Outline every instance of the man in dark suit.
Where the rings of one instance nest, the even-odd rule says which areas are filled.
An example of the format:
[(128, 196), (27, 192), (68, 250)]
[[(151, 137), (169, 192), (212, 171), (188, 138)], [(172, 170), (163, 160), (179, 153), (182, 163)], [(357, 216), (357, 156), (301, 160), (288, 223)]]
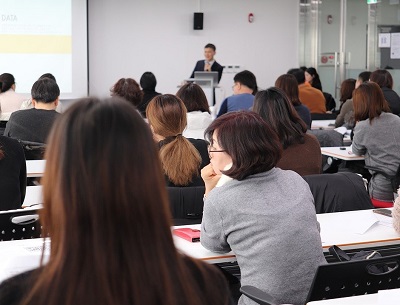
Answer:
[(214, 71), (218, 72), (218, 82), (219, 82), (222, 76), (223, 68), (220, 64), (215, 61), (214, 56), (216, 53), (216, 46), (210, 43), (205, 46), (204, 50), (204, 54), (205, 60), (200, 60), (197, 62), (195, 67), (192, 73), (190, 78), (194, 78), (194, 72), (197, 71), (210, 71), (208, 72)]

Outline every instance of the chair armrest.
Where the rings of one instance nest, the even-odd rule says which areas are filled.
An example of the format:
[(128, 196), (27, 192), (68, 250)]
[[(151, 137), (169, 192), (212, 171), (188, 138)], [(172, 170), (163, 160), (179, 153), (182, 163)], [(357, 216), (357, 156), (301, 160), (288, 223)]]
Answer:
[(240, 292), (254, 301), (261, 305), (278, 305), (278, 304), (271, 295), (253, 286), (243, 286), (240, 288)]

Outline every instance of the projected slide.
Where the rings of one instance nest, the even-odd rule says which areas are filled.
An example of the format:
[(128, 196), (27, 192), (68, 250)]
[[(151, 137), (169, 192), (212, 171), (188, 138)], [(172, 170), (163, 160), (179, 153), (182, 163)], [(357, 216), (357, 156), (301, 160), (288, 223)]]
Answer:
[(72, 15), (71, 0), (0, 0), (0, 74), (7, 72), (13, 74), (16, 80), (16, 91), (20, 93), (29, 93), (32, 85), (41, 74), (52, 73), (56, 78), (62, 93), (71, 93), (73, 89), (72, 80), (73, 73), (72, 62), (73, 58), (72, 45)]

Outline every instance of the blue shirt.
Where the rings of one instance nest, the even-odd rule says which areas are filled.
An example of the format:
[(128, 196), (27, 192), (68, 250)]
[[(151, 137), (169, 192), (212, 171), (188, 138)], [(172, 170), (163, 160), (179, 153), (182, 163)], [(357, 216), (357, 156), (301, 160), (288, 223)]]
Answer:
[(248, 110), (253, 106), (254, 96), (254, 95), (247, 93), (242, 93), (244, 94), (233, 95), (225, 99), (221, 105), (219, 112), (217, 116), (218, 117), (228, 112), (242, 110)]

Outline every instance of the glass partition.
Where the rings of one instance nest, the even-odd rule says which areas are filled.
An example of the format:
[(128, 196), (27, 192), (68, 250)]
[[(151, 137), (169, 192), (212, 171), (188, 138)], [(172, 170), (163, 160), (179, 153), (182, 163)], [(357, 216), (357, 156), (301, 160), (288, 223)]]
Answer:
[[(337, 108), (339, 105), (340, 85), (343, 80), (349, 78), (357, 78), (359, 73), (366, 70), (373, 71), (378, 68), (394, 68), (390, 71), (394, 79), (394, 90), (400, 93), (400, 48), (396, 48), (397, 40), (392, 40), (391, 44), (382, 46), (379, 42), (380, 34), (389, 34), (388, 37), (400, 38), (400, 0), (382, 0), (375, 4), (367, 4), (367, 0), (299, 0), (300, 14), (299, 52), (300, 66), (315, 67), (319, 73), (324, 91), (333, 95), (337, 102)], [(399, 32), (399, 37), (392, 35)]]

